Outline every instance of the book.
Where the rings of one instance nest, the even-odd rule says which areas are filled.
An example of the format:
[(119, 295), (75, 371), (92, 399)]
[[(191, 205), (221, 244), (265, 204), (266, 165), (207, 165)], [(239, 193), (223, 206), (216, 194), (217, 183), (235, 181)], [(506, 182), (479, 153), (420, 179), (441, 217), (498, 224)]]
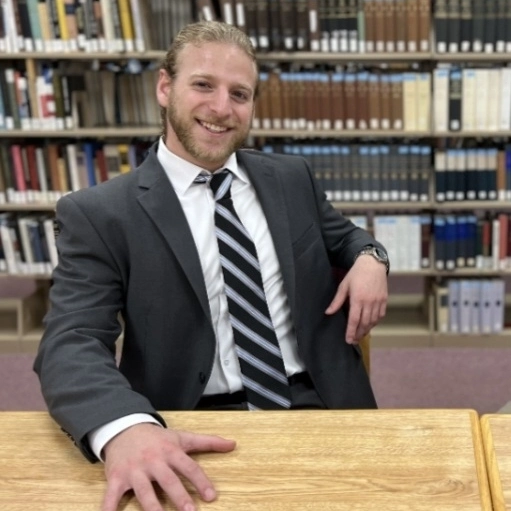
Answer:
[(448, 105), (449, 119), (449, 131), (461, 131), (461, 107), (462, 77), (460, 69), (451, 69), (449, 72), (449, 101)]

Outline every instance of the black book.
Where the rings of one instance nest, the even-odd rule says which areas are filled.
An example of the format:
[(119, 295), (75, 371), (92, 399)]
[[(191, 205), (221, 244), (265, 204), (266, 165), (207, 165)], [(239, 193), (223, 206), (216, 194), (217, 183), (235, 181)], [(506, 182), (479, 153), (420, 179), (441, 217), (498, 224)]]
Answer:
[(415, 202), (419, 201), (419, 190), (420, 182), (419, 184), (420, 161), (420, 146), (416, 145), (412, 145), (409, 149), (409, 159), (408, 163), (409, 167), (409, 200)]
[(360, 161), (359, 148), (356, 144), (350, 144), (350, 171), (351, 193), (351, 201), (360, 201), (362, 192), (361, 173), (361, 168), (362, 162)]
[(389, 149), (389, 177), (390, 199), (392, 201), (399, 201), (399, 164), (398, 145), (392, 144)]
[(439, 53), (443, 53), (447, 52), (448, 46), (448, 25), (447, 0), (438, 0), (435, 2), (434, 21), (434, 25), (436, 41), (436, 51)]
[(246, 29), (246, 32), (252, 43), (255, 48), (259, 50), (258, 39), (257, 11), (257, 4), (258, 0), (244, 0)]
[[(289, 30), (286, 23), (290, 23), (292, 21), (288, 18), (286, 22), (286, 14), (281, 15), (281, 9), (284, 14), (285, 4), (289, 4), (291, 0), (271, 0), (268, 5), (268, 18), (270, 38), (270, 47), (271, 51), (280, 51), (284, 49), (284, 38), (286, 42), (291, 41), (291, 47), (287, 49), (293, 50), (293, 33), (290, 38)], [(283, 32), (286, 27), (286, 33)]]
[(380, 161), (380, 199), (383, 201), (390, 201), (390, 167), (391, 163), (390, 158), (390, 150), (389, 145), (379, 145)]
[[(506, 12), (507, 4), (507, 0), (496, 0), (497, 4), (496, 24), (495, 27), (496, 33), (495, 52), (504, 52), (506, 48), (506, 31), (507, 19), (508, 13)], [(509, 15), (511, 16), (511, 12)]]
[(462, 74), (460, 69), (451, 69), (449, 72), (449, 131), (461, 131), (461, 114), (462, 92)]
[(484, 47), (484, 42), (485, 38), (484, 34), (485, 28), (485, 0), (473, 0), (472, 13), (473, 11), (472, 38), (472, 52), (482, 52)]
[(495, 51), (496, 41), (496, 26), (497, 4), (497, 0), (485, 0), (485, 13), (486, 11), (484, 30), (484, 44), (483, 49), (485, 53), (492, 53)]
[(429, 192), (431, 164), (431, 147), (423, 144), (420, 148), (419, 177), (419, 201), (424, 202), (428, 202), (430, 193)]
[(351, 149), (349, 145), (342, 145), (338, 146), (340, 154), (339, 159), (340, 178), (340, 182), (341, 200), (348, 201), (352, 201), (352, 193), (351, 172)]
[(477, 200), (477, 149), (466, 149), (466, 170), (465, 174), (466, 178), (465, 186), (466, 200)]
[(434, 220), (434, 228), (433, 233), (435, 245), (435, 268), (438, 270), (444, 270), (446, 261), (446, 220), (444, 215), (435, 215)]
[(456, 217), (453, 215), (446, 215), (445, 220), (445, 234), (444, 238), (445, 246), (445, 270), (451, 270), (455, 269), (456, 265), (456, 259), (457, 255), (456, 252), (457, 246)]
[(365, 202), (369, 202), (371, 197), (370, 186), (370, 166), (371, 166), (369, 154), (370, 154), (370, 147), (367, 145), (360, 145), (358, 148), (358, 153), (359, 157), (358, 164), (360, 175), (360, 182), (361, 200)]
[(453, 53), (457, 53), (460, 48), (460, 25), (461, 21), (460, 0), (447, 0), (448, 20), (448, 52)]
[(376, 146), (370, 146), (368, 159), (369, 165), (369, 181), (370, 201), (381, 201), (381, 169), (382, 165), (381, 163), (382, 159), (380, 155), (380, 146), (374, 145)]
[(306, 51), (310, 48), (309, 33), (309, 19), (308, 0), (294, 0), (294, 9), (296, 14), (295, 19), (295, 47), (297, 51)]
[(33, 48), (33, 37), (31, 28), (27, 2), (27, 0), (17, 0), (19, 18), (25, 49)]
[(470, 52), (472, 45), (472, 24), (473, 20), (472, 7), (472, 0), (460, 0), (460, 52)]
[(445, 201), (454, 201), (456, 194), (456, 174), (457, 170), (456, 163), (456, 149), (448, 149), (446, 152), (445, 180)]
[(475, 267), (476, 262), (477, 248), (477, 237), (478, 221), (476, 215), (467, 215), (467, 242), (466, 265), (468, 267)]
[(404, 201), (408, 201), (410, 194), (410, 179), (411, 175), (409, 161), (409, 154), (410, 150), (408, 145), (399, 145), (397, 153), (397, 161), (398, 183), (399, 199), (397, 200)]

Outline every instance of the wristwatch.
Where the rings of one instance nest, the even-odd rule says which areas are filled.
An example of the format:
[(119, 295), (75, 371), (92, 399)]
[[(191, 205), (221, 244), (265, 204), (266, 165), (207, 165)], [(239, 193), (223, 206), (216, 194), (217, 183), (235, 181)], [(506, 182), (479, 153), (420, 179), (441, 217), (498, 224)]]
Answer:
[(380, 248), (370, 245), (369, 245), (362, 248), (355, 256), (354, 261), (361, 255), (370, 255), (376, 259), (379, 262), (385, 265), (387, 275), (389, 274), (390, 266), (389, 260), (388, 256), (386, 252)]

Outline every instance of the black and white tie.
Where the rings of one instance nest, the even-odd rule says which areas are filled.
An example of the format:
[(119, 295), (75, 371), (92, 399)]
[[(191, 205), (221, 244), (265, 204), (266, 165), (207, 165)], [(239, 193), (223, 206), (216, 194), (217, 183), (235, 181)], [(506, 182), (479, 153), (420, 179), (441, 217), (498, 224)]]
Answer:
[(249, 234), (241, 222), (234, 208), (230, 189), (233, 178), (231, 171), (225, 169), (213, 175), (200, 174), (195, 180), (196, 184), (209, 182), (215, 199), (215, 219), (216, 233), (225, 285), (225, 290), (234, 338), (248, 404), (250, 410), (267, 409), (290, 409), (290, 392), (281, 352), (269, 311), (264, 290), (256, 248)]

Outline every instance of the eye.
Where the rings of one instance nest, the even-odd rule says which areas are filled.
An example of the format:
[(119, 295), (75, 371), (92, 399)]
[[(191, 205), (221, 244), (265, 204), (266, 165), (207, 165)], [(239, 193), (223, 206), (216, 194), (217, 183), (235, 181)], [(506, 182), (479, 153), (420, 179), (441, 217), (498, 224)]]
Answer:
[(233, 97), (240, 102), (245, 102), (249, 100), (250, 98), (250, 94), (245, 91), (240, 90), (238, 91), (233, 91), (232, 94)]
[(202, 81), (197, 81), (192, 84), (197, 88), (202, 89), (207, 89), (211, 88), (209, 83), (206, 81), (204, 81), (200, 80)]

